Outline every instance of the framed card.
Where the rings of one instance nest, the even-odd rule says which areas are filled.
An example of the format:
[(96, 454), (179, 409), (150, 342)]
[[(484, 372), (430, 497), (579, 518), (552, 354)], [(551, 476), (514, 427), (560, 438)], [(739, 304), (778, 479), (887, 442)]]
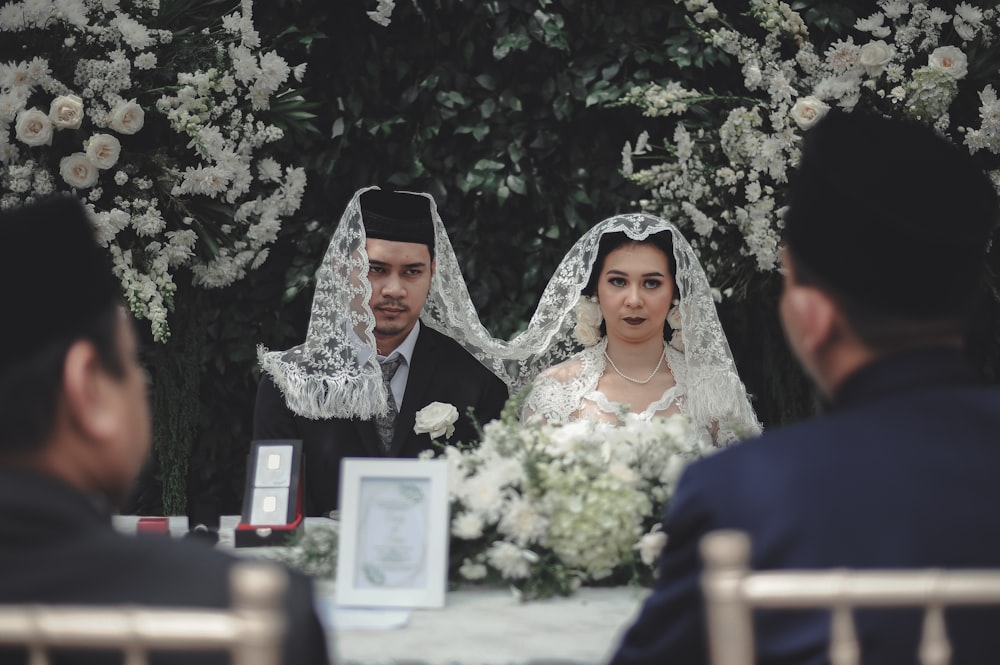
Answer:
[(336, 587), (336, 603), (343, 606), (433, 608), (443, 607), (447, 582), (449, 531), (449, 507), (447, 487), (447, 462), (443, 460), (373, 458), (345, 458), (342, 462), (340, 493), (340, 519)]

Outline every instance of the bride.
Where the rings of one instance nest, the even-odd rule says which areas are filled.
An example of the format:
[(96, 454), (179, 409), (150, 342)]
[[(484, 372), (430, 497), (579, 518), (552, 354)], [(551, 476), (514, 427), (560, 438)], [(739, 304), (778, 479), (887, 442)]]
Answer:
[[(523, 404), (522, 419), (540, 418), (553, 423), (584, 419), (616, 424), (627, 411), (645, 419), (682, 412), (716, 445), (724, 445), (760, 432), (760, 427), (735, 368), (726, 338), (720, 325), (706, 276), (691, 247), (672, 223), (643, 213), (607, 218), (585, 234), (566, 255), (546, 289), (532, 323), (545, 322), (555, 333), (545, 354), (552, 360), (570, 356), (539, 373)], [(573, 292), (580, 294), (574, 308), (552, 306), (557, 299), (570, 297)], [(568, 351), (582, 346), (583, 350), (569, 356)]]

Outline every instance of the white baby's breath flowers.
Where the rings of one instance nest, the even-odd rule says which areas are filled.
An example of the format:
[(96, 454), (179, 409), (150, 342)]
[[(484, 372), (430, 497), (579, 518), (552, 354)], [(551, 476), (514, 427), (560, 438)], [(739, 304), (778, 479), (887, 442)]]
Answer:
[[(154, 1), (79, 2), (36, 0), (0, 5), (0, 32), (13, 43), (30, 38), (31, 54), (0, 64), (0, 207), (13, 207), (57, 191), (75, 192), (89, 208), (99, 242), (109, 251), (126, 300), (136, 317), (149, 319), (155, 341), (168, 339), (167, 314), (174, 308), (175, 271), (188, 267), (194, 285), (208, 288), (228, 285), (263, 264), (285, 218), (297, 211), (306, 185), (304, 168), (284, 166), (269, 156), (269, 145), (283, 136), (281, 128), (253, 116), (254, 109), (267, 108), (279, 93), (285, 103), (303, 99), (284, 88), (293, 70), (278, 54), (262, 48), (252, 22), (252, 2), (245, 0), (221, 21), (232, 33), (215, 29), (192, 31), (182, 44), (173, 44), (173, 25), (166, 27)], [(241, 68), (228, 57), (232, 47), (247, 57), (246, 81), (234, 75)], [(193, 71), (167, 71), (166, 66), (187, 62)], [(159, 114), (159, 122), (147, 124), (147, 114)]]
[[(972, 152), (986, 150), (999, 155), (996, 105), (989, 82), (982, 75), (985, 54), (994, 52), (1000, 35), (1000, 12), (990, 4), (965, 2), (955, 5), (941, 1), (875, 0), (876, 11), (857, 20), (852, 29), (827, 47), (812, 43), (791, 7), (771, 0), (752, 0), (750, 13), (764, 33), (738, 32), (726, 15), (698, 26), (707, 45), (721, 50), (732, 58), (732, 89), (716, 92), (690, 91), (675, 81), (659, 81), (629, 90), (621, 100), (637, 105), (647, 117), (675, 116), (662, 130), (672, 141), (624, 174), (648, 192), (640, 204), (642, 211), (677, 221), (692, 242), (712, 283), (743, 283), (755, 273), (773, 271), (778, 265), (777, 245), (781, 236), (789, 175), (797, 168), (803, 135), (829, 111), (873, 113), (923, 122)], [(696, 115), (685, 112), (692, 100), (704, 101)], [(969, 118), (969, 109), (975, 109), (978, 95), (979, 118)], [(689, 24), (698, 24), (692, 8)], [(706, 122), (705, 109), (716, 116)], [(700, 135), (692, 142), (695, 127)]]

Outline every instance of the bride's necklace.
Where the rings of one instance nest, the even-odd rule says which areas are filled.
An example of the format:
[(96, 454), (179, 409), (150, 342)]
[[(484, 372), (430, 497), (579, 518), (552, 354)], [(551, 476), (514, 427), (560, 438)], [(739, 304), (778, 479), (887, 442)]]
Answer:
[(644, 380), (635, 379), (623, 373), (616, 365), (607, 352), (606, 347), (604, 351), (604, 355), (606, 359), (616, 373), (627, 381), (637, 384), (642, 385), (648, 384), (659, 371), (665, 359), (665, 346), (663, 351), (660, 355), (658, 363), (650, 375)]

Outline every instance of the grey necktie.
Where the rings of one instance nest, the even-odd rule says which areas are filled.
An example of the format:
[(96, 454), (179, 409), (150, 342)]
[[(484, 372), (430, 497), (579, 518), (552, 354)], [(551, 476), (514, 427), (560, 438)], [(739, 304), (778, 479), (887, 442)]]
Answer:
[(402, 356), (397, 356), (380, 364), (383, 377), (383, 383), (387, 392), (388, 412), (375, 417), (376, 429), (385, 451), (389, 451), (393, 438), (395, 422), (398, 412), (398, 408), (390, 387), (390, 382), (397, 370), (402, 360)]

